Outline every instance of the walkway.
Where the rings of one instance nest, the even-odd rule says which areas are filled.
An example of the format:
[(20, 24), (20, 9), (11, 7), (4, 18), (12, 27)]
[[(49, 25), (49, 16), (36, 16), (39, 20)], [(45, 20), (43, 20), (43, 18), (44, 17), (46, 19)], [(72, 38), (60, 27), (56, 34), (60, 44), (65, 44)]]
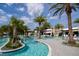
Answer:
[(58, 39), (53, 39), (41, 40), (41, 42), (45, 42), (45, 43), (49, 44), (52, 50), (52, 56), (79, 56), (79, 48), (77, 47), (65, 46), (67, 45), (62, 44), (63, 41), (64, 40), (60, 39), (56, 38)]

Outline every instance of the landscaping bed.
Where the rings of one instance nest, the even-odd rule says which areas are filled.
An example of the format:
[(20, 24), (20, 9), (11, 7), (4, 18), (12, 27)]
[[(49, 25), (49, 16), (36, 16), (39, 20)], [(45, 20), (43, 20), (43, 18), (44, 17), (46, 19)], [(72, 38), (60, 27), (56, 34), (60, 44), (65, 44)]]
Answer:
[(63, 44), (74, 47), (79, 47), (79, 41), (75, 41), (77, 42), (74, 44), (70, 44), (67, 42), (63, 42)]

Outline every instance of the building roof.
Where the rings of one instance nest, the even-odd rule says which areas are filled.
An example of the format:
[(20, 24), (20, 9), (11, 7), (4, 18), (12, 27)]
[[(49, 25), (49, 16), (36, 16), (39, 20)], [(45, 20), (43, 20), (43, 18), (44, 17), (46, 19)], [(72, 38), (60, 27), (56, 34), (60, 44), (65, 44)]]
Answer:
[[(71, 29), (76, 30), (78, 30), (79, 28), (79, 27), (74, 27)], [(64, 30), (68, 30), (68, 28), (63, 28), (65, 29), (61, 29)]]
[(43, 32), (46, 33), (52, 33), (52, 29), (47, 29)]

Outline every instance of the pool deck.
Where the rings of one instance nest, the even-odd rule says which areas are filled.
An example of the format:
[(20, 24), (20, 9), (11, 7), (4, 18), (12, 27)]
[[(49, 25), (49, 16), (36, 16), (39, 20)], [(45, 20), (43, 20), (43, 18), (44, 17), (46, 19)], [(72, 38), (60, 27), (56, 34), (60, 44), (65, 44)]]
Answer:
[(61, 39), (55, 39), (51, 38), (53, 39), (40, 40), (40, 41), (49, 45), (50, 45), (51, 49), (52, 49), (51, 53), (53, 53), (50, 55), (55, 56), (79, 56), (79, 48), (77, 47), (73, 47), (62, 44), (63, 40)]

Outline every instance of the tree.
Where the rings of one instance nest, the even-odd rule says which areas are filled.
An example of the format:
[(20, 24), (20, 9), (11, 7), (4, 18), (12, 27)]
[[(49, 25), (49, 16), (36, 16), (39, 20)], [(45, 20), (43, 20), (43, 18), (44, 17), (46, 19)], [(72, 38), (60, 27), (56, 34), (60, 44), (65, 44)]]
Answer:
[(13, 30), (12, 29), (13, 35), (12, 36), (13, 42), (17, 42), (15, 41), (19, 38), (16, 38), (19, 36), (17, 36), (19, 31), (22, 32), (23, 31), (24, 33), (23, 29), (24, 31), (24, 21), (20, 20), (15, 17), (12, 16), (11, 18), (10, 25), (11, 26)]
[(21, 27), (24, 32), (24, 34), (28, 36), (28, 32), (29, 28), (28, 27), (24, 25), (24, 26)]
[(55, 25), (55, 28), (58, 29), (62, 29), (64, 26), (63, 25), (58, 23), (58, 24)]
[(40, 30), (44, 30), (50, 28), (51, 28), (50, 22), (49, 24), (46, 20), (40, 28)]
[(78, 23), (79, 25), (79, 18), (77, 18), (74, 22), (74, 23)]
[(72, 19), (71, 14), (73, 10), (76, 11), (79, 9), (79, 4), (77, 3), (72, 4), (74, 3), (57, 3), (55, 4), (51, 4), (51, 6), (49, 10), (54, 12), (53, 15), (54, 16), (59, 14), (60, 17), (64, 12), (65, 12), (67, 16), (68, 20), (68, 24), (69, 34), (69, 39), (68, 43), (72, 43), (71, 44), (75, 43), (74, 39), (73, 38), (72, 25)]
[(8, 26), (6, 25), (2, 25), (1, 27), (1, 31), (4, 32), (8, 32)]
[[(33, 20), (39, 24), (39, 29), (43, 23), (44, 21), (45, 23), (46, 18), (42, 16), (39, 16), (37, 17)], [(40, 28), (39, 31), (39, 38), (41, 38), (40, 32)]]
[(46, 29), (51, 28), (50, 22), (49, 24), (47, 21), (43, 24), (43, 27)]
[(12, 16), (11, 18), (10, 25), (13, 29), (13, 38), (16, 37), (16, 30), (18, 23), (17, 19), (16, 18)]
[(61, 24), (59, 23), (55, 25), (55, 26), (56, 33), (59, 37), (61, 32), (62, 34), (61, 29), (62, 29), (65, 27)]

